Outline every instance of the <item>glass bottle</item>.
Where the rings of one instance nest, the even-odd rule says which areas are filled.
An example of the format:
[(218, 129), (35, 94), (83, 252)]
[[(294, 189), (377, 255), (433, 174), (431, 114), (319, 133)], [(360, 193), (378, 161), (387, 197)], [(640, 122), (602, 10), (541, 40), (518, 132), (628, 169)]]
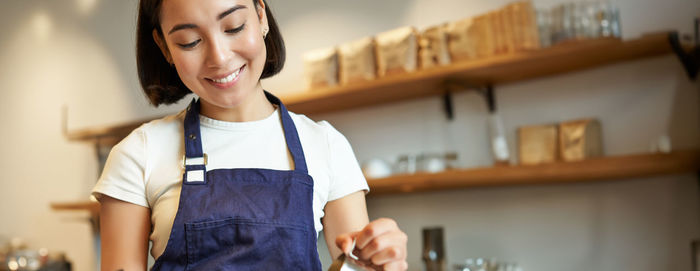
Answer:
[(488, 122), (489, 136), (492, 154), (494, 159), (494, 164), (497, 166), (505, 165), (509, 165), (510, 155), (508, 146), (502, 121), (500, 117), (496, 112), (490, 113)]
[(446, 271), (445, 259), (444, 246), (443, 229), (440, 227), (436, 227), (434, 228), (424, 228), (422, 233), (423, 235), (423, 250), (422, 257), (425, 264), (425, 271)]

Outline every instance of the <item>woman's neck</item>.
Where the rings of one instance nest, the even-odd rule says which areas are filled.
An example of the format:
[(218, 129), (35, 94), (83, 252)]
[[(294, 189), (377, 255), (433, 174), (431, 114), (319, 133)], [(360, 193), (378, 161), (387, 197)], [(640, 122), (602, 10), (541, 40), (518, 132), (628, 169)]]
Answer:
[(225, 108), (214, 105), (202, 100), (201, 101), (201, 109), (200, 114), (213, 119), (231, 122), (244, 122), (260, 120), (267, 118), (274, 112), (275, 108), (267, 99), (260, 83), (259, 82), (255, 89), (247, 95), (243, 97), (242, 101), (237, 106), (230, 108)]

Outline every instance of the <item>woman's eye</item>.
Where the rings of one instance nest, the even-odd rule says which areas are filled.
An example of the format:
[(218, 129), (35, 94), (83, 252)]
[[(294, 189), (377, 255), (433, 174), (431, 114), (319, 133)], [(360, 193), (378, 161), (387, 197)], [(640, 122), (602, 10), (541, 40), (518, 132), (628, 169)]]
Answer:
[(245, 25), (246, 24), (242, 24), (242, 25), (236, 28), (225, 30), (225, 32), (230, 34), (237, 33), (244, 29)]
[(193, 42), (185, 44), (178, 44), (178, 46), (182, 47), (180, 48), (188, 49), (192, 48), (198, 44), (201, 40), (202, 39), (198, 40), (197, 40)]

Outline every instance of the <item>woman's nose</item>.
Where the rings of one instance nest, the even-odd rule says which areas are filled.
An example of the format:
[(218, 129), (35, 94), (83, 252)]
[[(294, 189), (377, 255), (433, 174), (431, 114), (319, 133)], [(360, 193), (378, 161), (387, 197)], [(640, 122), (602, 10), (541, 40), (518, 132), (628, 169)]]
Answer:
[(210, 39), (213, 41), (209, 43), (207, 57), (207, 65), (212, 68), (218, 68), (225, 67), (228, 63), (233, 53), (224, 39), (217, 37)]

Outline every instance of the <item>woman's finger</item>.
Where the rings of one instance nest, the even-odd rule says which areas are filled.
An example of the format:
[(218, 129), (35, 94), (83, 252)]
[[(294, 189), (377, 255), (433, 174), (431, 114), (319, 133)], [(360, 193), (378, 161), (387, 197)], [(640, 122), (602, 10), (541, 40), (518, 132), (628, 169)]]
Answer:
[(400, 261), (396, 261), (388, 263), (383, 266), (383, 270), (388, 271), (404, 271), (408, 269), (408, 265), (406, 261), (404, 260)]
[(358, 251), (356, 255), (362, 259), (369, 260), (376, 265), (382, 265), (390, 261), (405, 259), (405, 250), (407, 238), (403, 232), (399, 231), (392, 231), (379, 236), (374, 239), (363, 249)]
[(355, 232), (343, 234), (337, 236), (335, 241), (336, 245), (341, 251), (345, 253), (349, 253), (352, 248), (352, 245), (353, 241), (357, 236), (360, 232), (358, 231), (359, 232)]
[(364, 249), (374, 238), (383, 234), (390, 231), (398, 230), (398, 226), (395, 221), (390, 219), (385, 218), (381, 218), (371, 222), (362, 229), (356, 237), (356, 248), (360, 250)]

